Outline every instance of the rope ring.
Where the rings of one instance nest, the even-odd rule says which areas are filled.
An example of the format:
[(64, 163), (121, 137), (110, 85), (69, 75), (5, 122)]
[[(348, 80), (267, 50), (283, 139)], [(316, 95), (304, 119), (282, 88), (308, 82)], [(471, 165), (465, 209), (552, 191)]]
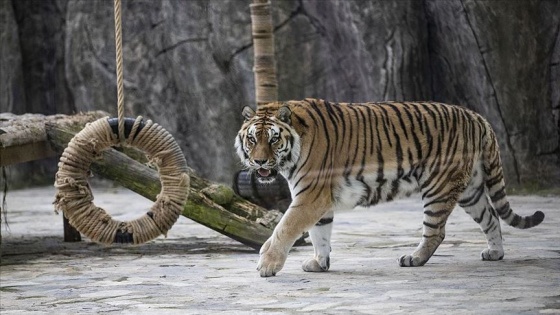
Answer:
[(140, 244), (165, 234), (177, 220), (187, 199), (190, 185), (190, 179), (187, 173), (187, 163), (181, 150), (169, 132), (149, 119), (145, 124), (140, 115), (137, 119), (125, 118), (124, 133), (126, 140), (123, 144), (135, 147), (143, 151), (148, 158), (149, 162), (158, 168), (162, 188), (154, 204), (146, 214), (136, 220), (128, 222), (115, 221), (105, 210), (93, 204), (93, 196), (87, 179), (90, 175), (90, 164), (102, 155), (103, 151), (111, 147), (121, 145), (117, 119), (105, 117), (89, 124), (72, 139), (60, 158), (54, 184), (57, 189), (56, 197), (54, 202), (56, 210), (61, 210), (72, 226), (95, 242), (106, 244), (117, 243), (127, 243)]

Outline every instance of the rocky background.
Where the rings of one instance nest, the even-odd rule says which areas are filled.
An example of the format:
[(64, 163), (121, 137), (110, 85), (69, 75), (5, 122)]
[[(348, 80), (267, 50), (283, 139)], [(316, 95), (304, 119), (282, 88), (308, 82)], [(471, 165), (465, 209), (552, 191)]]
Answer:
[[(469, 0), (370, 0), (273, 0), (273, 6), (280, 100), (320, 97), (331, 101), (432, 100), (462, 105), (475, 110), (489, 119), (499, 137), (508, 185), (513, 188), (523, 186), (558, 187), (560, 180), (560, 0), (481, 1)], [(128, 116), (142, 115), (159, 123), (172, 133), (184, 151), (190, 166), (209, 179), (230, 183), (239, 163), (233, 153), (233, 139), (242, 121), (240, 113), (243, 106), (254, 103), (252, 46), (249, 9), (250, 0), (123, 0), (123, 25), (125, 96)], [(102, 109), (116, 115), (116, 98), (113, 7), (110, 0), (0, 0), (0, 112), (55, 114)], [(8, 168), (13, 177), (34, 178), (30, 174), (49, 173), (47, 182), (51, 184), (57, 161), (43, 162)]]

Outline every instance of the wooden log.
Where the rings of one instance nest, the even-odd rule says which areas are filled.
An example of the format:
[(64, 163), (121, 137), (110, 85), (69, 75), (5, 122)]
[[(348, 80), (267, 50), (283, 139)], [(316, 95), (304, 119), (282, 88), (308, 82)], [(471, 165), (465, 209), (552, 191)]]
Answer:
[(75, 125), (82, 126), (101, 117), (107, 116), (107, 113), (100, 111), (95, 111), (71, 116), (63, 115), (57, 115), (47, 116), (36, 114), (15, 115), (10, 113), (0, 113), (0, 166), (3, 166), (35, 160), (53, 156), (57, 154), (51, 147), (47, 140), (47, 135), (45, 131), (45, 124), (50, 123), (62, 126), (70, 126)]
[[(198, 176), (190, 169), (191, 185), (188, 200), (184, 208), (183, 215), (195, 221), (251, 247), (258, 249), (268, 239), (281, 216), (281, 212), (268, 210), (253, 204), (238, 196), (227, 186), (213, 183)], [(153, 201), (161, 189), (157, 171), (114, 149), (108, 149), (103, 154), (103, 159), (97, 161), (92, 164), (91, 169), (94, 173), (116, 182), (127, 188), (132, 190)], [(62, 152), (76, 132), (76, 128), (62, 127), (56, 124), (46, 124), (46, 131), (55, 152)], [(146, 159), (135, 148), (128, 148), (123, 150), (139, 160)]]
[(81, 235), (79, 231), (78, 231), (70, 224), (68, 219), (64, 216), (63, 217), (64, 241), (67, 242), (80, 242), (81, 240)]
[(253, 67), (255, 82), (255, 94), (257, 106), (263, 105), (278, 100), (278, 86), (276, 72), (276, 66), (274, 38), (271, 9), (271, 4), (269, 0), (253, 0), (250, 5), (251, 17), (254, 58), (254, 67)]

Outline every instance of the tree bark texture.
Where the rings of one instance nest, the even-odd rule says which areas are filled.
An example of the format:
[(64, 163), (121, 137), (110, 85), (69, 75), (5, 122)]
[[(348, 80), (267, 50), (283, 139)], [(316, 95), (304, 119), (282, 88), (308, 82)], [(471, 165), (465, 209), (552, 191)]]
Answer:
[(84, 114), (69, 116), (60, 114), (56, 115), (47, 116), (40, 114), (35, 114), (15, 115), (8, 113), (0, 113), (0, 166), (5, 166), (40, 159), (58, 155), (50, 147), (45, 129), (47, 123), (55, 124), (60, 127), (79, 126), (80, 129), (87, 123), (108, 115), (101, 111), (96, 111)]
[[(384, 1), (273, 0), (272, 5), (280, 100), (318, 97), (335, 101), (432, 100), (463, 105), (483, 114), (497, 131), (508, 186), (513, 187), (527, 184), (558, 185), (560, 180), (560, 138), (559, 134), (560, 88), (560, 2), (555, 0), (484, 1), (480, 0), (406, 0)], [(179, 1), (123, 0), (123, 26), (125, 101), (128, 116), (143, 115), (159, 123), (172, 133), (186, 154), (189, 165), (204, 177), (228, 183), (240, 166), (233, 152), (233, 138), (242, 122), (240, 113), (243, 106), (255, 103), (249, 0), (205, 0)], [(96, 109), (116, 114), (116, 95), (112, 1), (44, 0), (5, 0), (1, 5), (0, 52), (2, 56), (0, 90), (12, 92), (0, 96), (0, 111), (69, 113)]]
[(253, 51), (253, 57), (254, 63), (253, 67), (255, 87), (256, 106), (264, 105), (273, 102), (278, 101), (278, 88), (276, 70), (276, 58), (272, 17), (271, 3), (267, 0), (253, 0), (250, 6), (252, 31)]

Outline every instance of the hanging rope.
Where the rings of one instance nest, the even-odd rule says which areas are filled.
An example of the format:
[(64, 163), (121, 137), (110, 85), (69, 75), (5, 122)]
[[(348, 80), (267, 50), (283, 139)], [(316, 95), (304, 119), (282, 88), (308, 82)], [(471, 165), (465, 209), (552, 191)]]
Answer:
[(117, 112), (118, 122), (119, 138), (121, 142), (124, 142), (124, 95), (123, 72), (122, 42), (121, 11), (121, 0), (114, 0), (114, 10), (115, 32), (116, 63), (117, 85)]
[[(181, 150), (171, 135), (159, 125), (149, 120), (145, 123), (140, 115), (136, 120), (124, 117), (121, 21), (120, 14), (120, 0), (115, 0), (115, 34), (117, 71), (118, 115), (117, 122), (113, 119), (103, 118), (89, 124), (71, 140), (60, 159), (55, 180), (57, 191), (54, 203), (55, 209), (63, 212), (73, 227), (94, 241), (106, 244), (115, 243), (143, 243), (167, 232), (177, 220), (182, 211), (187, 198), (190, 181), (185, 158)], [(103, 150), (120, 145), (133, 146), (145, 152), (150, 164), (155, 165), (159, 172), (162, 189), (150, 211), (143, 216), (131, 222), (121, 222), (115, 220), (101, 208), (94, 205), (92, 192), (87, 180), (90, 175), (90, 166), (93, 161), (102, 157)]]

